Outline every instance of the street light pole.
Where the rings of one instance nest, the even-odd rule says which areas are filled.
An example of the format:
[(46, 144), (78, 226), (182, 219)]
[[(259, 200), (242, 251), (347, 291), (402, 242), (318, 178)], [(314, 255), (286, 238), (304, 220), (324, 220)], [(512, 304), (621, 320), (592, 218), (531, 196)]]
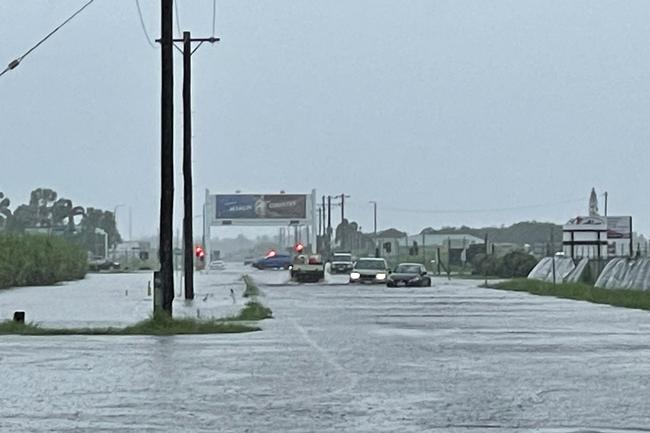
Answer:
[[(119, 204), (114, 206), (113, 216), (116, 230), (119, 232), (118, 228), (117, 219), (117, 212), (118, 208), (126, 206), (125, 204)], [(115, 256), (115, 248), (114, 246), (114, 251), (113, 256)]]

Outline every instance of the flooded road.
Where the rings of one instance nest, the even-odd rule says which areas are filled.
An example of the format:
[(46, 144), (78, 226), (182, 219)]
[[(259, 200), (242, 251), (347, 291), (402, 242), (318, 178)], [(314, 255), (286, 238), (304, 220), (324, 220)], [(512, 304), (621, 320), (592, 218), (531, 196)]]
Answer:
[[(649, 431), (650, 421), (650, 314), (640, 311), (478, 288), (473, 281), (434, 280), (433, 288), (387, 288), (382, 286), (310, 285), (285, 285), (286, 273), (253, 271), (251, 275), (264, 285), (265, 303), (273, 309), (275, 318), (261, 323), (263, 332), (233, 335), (158, 337), (131, 336), (121, 337), (40, 337), (0, 336), (0, 432), (334, 432), (508, 432)], [(148, 274), (94, 275), (83, 281), (50, 288), (24, 288), (0, 292), (0, 315), (7, 318), (15, 309), (27, 310), (28, 319), (52, 326), (127, 324), (147, 317), (152, 303), (145, 290), (152, 275)], [(190, 305), (179, 299), (175, 306), (177, 314), (224, 315), (241, 307), (231, 303), (230, 287), (241, 293), (240, 267), (230, 271), (197, 276), (197, 299)]]

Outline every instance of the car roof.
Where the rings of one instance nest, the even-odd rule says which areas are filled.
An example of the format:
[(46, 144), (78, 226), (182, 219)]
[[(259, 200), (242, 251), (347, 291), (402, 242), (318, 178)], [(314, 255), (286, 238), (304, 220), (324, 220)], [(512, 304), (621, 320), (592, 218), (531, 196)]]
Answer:
[(359, 258), (359, 260), (372, 261), (385, 261), (385, 259), (384, 258), (366, 257), (362, 257), (364, 258)]
[(422, 266), (422, 264), (418, 263), (404, 262), (406, 263), (399, 263), (398, 267), (399, 266)]

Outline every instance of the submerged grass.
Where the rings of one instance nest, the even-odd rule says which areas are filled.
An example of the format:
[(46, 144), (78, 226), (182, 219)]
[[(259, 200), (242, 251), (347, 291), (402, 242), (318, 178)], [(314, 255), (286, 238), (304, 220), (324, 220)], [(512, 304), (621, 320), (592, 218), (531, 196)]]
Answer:
[(618, 289), (605, 289), (596, 287), (582, 283), (559, 283), (555, 284), (537, 280), (529, 279), (515, 279), (495, 284), (488, 284), (488, 288), (526, 292), (537, 295), (546, 296), (551, 296), (568, 299), (588, 301), (593, 303), (604, 304), (621, 307), (646, 310), (650, 310), (650, 293), (640, 290)]
[(263, 295), (261, 291), (252, 278), (249, 275), (245, 274), (242, 277), (245, 284), (245, 289), (242, 297), (248, 298), (252, 298)]

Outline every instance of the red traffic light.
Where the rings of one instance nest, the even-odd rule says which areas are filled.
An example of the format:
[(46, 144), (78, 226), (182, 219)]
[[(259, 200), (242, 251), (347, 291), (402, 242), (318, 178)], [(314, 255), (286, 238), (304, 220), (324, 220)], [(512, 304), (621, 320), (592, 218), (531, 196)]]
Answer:
[(304, 248), (304, 245), (300, 243), (298, 243), (294, 246), (294, 250), (299, 253), (303, 252)]
[(195, 253), (196, 257), (197, 257), (201, 258), (205, 256), (205, 254), (204, 249), (200, 246), (196, 246), (195, 249)]

